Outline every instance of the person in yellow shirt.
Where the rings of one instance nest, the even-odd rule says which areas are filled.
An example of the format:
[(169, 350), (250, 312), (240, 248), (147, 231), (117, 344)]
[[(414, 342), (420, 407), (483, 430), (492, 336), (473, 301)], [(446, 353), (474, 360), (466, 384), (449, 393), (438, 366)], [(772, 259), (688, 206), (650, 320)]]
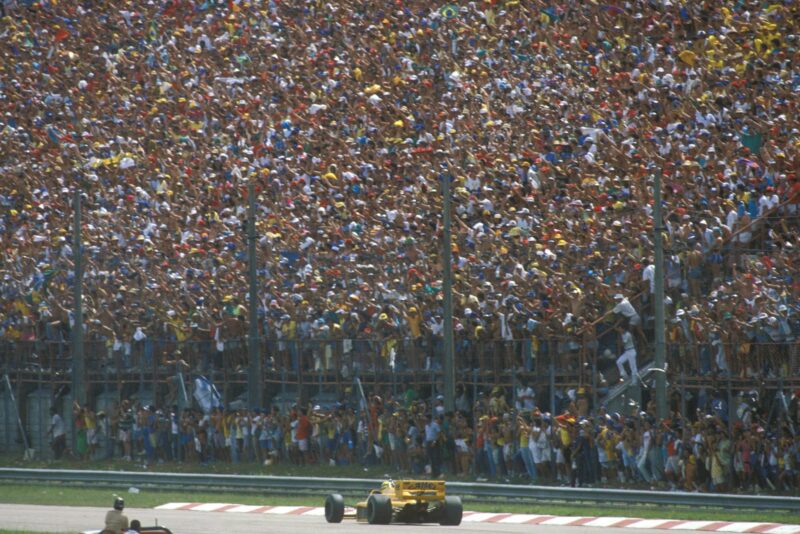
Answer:
[(557, 477), (560, 482), (568, 482), (571, 478), (572, 461), (571, 454), (572, 436), (575, 419), (573, 415), (562, 415), (555, 418), (557, 426), (556, 431), (556, 457)]
[(297, 331), (297, 324), (295, 320), (286, 314), (282, 319), (283, 323), (281, 325), (282, 338), (287, 341), (289, 362), (292, 370), (297, 371), (300, 365), (298, 349), (296, 345)]
[(414, 306), (409, 306), (406, 310), (405, 318), (408, 324), (409, 330), (412, 338), (416, 340), (422, 336), (421, 328), (421, 317), (416, 307)]
[(529, 414), (517, 415), (517, 428), (519, 440), (519, 446), (518, 453), (522, 460), (532, 484), (537, 481), (537, 473), (531, 448), (532, 444), (531, 435), (532, 429), (531, 418)]
[(618, 435), (607, 425), (602, 427), (597, 439), (598, 456), (601, 464), (603, 481), (612, 480), (616, 472), (617, 462), (617, 457), (616, 448), (619, 441)]
[(418, 363), (419, 363), (422, 349), (422, 318), (416, 306), (408, 306), (405, 311), (405, 319), (408, 325), (408, 329), (412, 339), (412, 345), (410, 353), (410, 357), (409, 366), (413, 369), (419, 368)]

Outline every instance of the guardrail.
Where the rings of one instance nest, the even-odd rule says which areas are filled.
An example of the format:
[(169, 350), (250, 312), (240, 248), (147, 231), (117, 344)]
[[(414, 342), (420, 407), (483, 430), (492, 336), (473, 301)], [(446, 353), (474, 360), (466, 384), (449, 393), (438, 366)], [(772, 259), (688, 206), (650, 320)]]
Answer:
[[(51, 482), (94, 485), (114, 485), (185, 489), (190, 488), (217, 490), (227, 488), (274, 493), (305, 494), (312, 493), (323, 494), (329, 491), (363, 494), (379, 486), (379, 481), (371, 479), (196, 474), (90, 470), (58, 470), (11, 468), (0, 468), (0, 481)], [(780, 496), (761, 496), (703, 493), (645, 491), (590, 488), (572, 488), (524, 485), (448, 482), (448, 491), (469, 499), (511, 499), (523, 502), (573, 502), (640, 504), (768, 510), (800, 510), (800, 498)]]

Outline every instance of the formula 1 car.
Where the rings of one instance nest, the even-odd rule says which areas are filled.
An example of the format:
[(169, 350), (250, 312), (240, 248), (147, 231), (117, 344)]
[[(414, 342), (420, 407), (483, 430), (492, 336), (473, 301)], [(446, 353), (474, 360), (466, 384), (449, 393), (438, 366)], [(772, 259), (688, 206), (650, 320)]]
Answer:
[[(171, 530), (164, 526), (144, 526), (139, 529), (139, 534), (173, 534)], [(112, 531), (102, 530), (89, 530), (83, 531), (79, 534), (102, 534), (105, 532), (110, 532)]]
[(400, 481), (384, 481), (379, 490), (372, 490), (366, 500), (356, 504), (355, 511), (346, 513), (344, 499), (340, 494), (330, 494), (325, 501), (325, 516), (328, 523), (339, 523), (345, 518), (372, 524), (407, 523), (426, 523), (437, 522), (441, 525), (456, 526), (461, 523), (463, 511), (462, 501), (459, 497), (445, 495), (445, 481), (402, 480)]

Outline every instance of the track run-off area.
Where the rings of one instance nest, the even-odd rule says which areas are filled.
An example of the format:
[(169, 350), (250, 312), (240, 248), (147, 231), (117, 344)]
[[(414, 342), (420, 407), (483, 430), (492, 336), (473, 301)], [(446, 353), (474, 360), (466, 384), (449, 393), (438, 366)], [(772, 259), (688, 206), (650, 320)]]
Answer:
[[(165, 525), (176, 534), (217, 534), (221, 532), (279, 532), (287, 534), (302, 534), (318, 528), (337, 533), (360, 532), (380, 533), (396, 532), (398, 528), (425, 531), (458, 529), (470, 533), (503, 533), (534, 532), (538, 534), (597, 534), (601, 527), (604, 534), (656, 533), (688, 531), (745, 532), (775, 534), (800, 534), (800, 525), (783, 525), (764, 523), (646, 520), (619, 518), (599, 518), (527, 516), (520, 514), (465, 513), (464, 521), (457, 527), (443, 527), (436, 525), (399, 525), (379, 526), (346, 522), (339, 524), (327, 524), (320, 508), (282, 507), (265, 507), (262, 511), (252, 507), (236, 510), (236, 504), (215, 508), (212, 504), (192, 506), (187, 503), (175, 503), (185, 505), (176, 509), (125, 509), (129, 519), (139, 519), (143, 525)], [(94, 507), (71, 507), (10, 504), (0, 504), (0, 529), (39, 532), (77, 532), (102, 528), (103, 519), (107, 509)]]

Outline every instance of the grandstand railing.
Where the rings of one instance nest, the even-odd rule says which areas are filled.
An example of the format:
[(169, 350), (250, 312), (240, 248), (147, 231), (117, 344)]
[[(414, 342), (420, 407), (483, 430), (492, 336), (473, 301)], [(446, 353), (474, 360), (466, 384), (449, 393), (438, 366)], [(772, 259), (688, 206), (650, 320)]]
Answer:
[[(360, 339), (259, 339), (259, 353), (263, 359), (263, 379), (269, 394), (299, 392), (311, 396), (322, 393), (338, 395), (350, 387), (356, 375), (370, 388), (402, 391), (408, 384), (438, 386), (442, 376), (443, 343), (440, 336), (416, 338)], [(552, 386), (564, 389), (588, 387), (597, 402), (617, 379), (616, 357), (622, 352), (614, 342), (603, 344), (604, 339), (554, 338), (547, 339), (477, 340), (457, 337), (455, 345), (457, 380), (476, 391), (501, 385), (509, 394), (525, 380), (539, 392)], [(89, 388), (120, 391), (149, 390), (157, 398), (169, 398), (171, 380), (179, 371), (185, 376), (205, 375), (211, 378), (228, 398), (233, 398), (246, 387), (248, 368), (247, 339), (226, 340), (220, 348), (214, 340), (188, 341), (148, 339), (115, 345), (104, 340), (87, 340), (83, 343)], [(766, 342), (728, 338), (724, 343), (719, 340), (667, 342), (667, 374), (674, 385), (682, 375), (689, 386), (731, 378), (737, 386), (764, 380), (782, 380), (789, 384), (800, 384), (800, 346), (795, 338)], [(5, 341), (0, 341), (0, 371), (8, 373), (13, 380), (53, 387), (71, 382), (71, 344), (63, 341)], [(653, 345), (638, 348), (639, 367), (652, 360)]]

